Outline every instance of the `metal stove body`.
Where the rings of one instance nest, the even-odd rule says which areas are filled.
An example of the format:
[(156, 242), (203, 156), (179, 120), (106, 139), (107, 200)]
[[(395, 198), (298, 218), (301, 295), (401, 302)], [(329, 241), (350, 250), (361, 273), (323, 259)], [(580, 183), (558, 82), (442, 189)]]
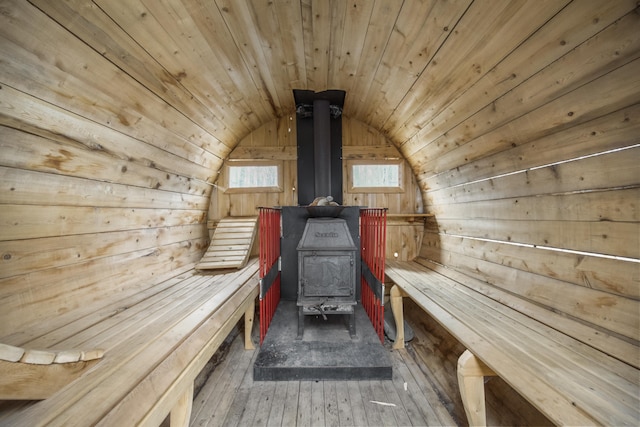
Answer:
[(308, 218), (301, 240), (297, 246), (298, 256), (298, 293), (297, 304), (299, 312), (298, 325), (298, 339), (302, 338), (304, 331), (304, 315), (322, 315), (326, 320), (326, 315), (337, 314), (349, 314), (349, 332), (352, 337), (356, 336), (355, 320), (356, 290), (356, 264), (357, 248), (354, 243), (345, 220), (340, 218)]

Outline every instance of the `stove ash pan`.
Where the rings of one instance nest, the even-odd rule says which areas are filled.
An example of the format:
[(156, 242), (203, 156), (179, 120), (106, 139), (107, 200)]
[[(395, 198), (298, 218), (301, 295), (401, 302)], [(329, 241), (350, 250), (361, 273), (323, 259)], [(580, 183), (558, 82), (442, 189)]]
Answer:
[(354, 243), (345, 220), (337, 218), (310, 218), (307, 222), (303, 235), (297, 247), (299, 276), (298, 297), (299, 316), (298, 337), (302, 338), (305, 315), (322, 315), (325, 319), (327, 314), (350, 314), (349, 328), (351, 335), (355, 337), (354, 306), (356, 302), (356, 260), (357, 248)]

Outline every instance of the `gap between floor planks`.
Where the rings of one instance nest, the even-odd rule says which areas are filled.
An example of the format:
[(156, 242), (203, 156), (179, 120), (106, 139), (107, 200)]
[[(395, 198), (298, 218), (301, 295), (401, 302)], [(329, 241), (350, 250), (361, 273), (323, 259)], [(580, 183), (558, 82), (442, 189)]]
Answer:
[(233, 342), (230, 350), (224, 361), (216, 368), (195, 399), (190, 426), (402, 426), (406, 425), (423, 426), (457, 425), (444, 406), (437, 398), (437, 393), (414, 360), (403, 350), (391, 351), (393, 367), (393, 379), (385, 381), (253, 381), (253, 363), (259, 351), (244, 351), (243, 341), (239, 335)]

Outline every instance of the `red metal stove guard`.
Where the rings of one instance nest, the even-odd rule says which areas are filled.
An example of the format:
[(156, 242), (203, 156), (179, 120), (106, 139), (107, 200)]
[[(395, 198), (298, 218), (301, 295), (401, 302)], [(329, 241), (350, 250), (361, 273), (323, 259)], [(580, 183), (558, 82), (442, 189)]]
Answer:
[(386, 230), (387, 208), (367, 208), (360, 211), (361, 256), (363, 273), (361, 277), (361, 302), (371, 321), (381, 341), (384, 342), (384, 270), (385, 264)]
[(281, 220), (281, 214), (280, 210), (272, 208), (259, 208), (259, 235), (260, 253), (259, 257), (260, 267), (260, 292), (259, 301), (260, 345), (262, 345), (263, 341), (280, 300), (280, 273), (278, 265), (280, 254)]

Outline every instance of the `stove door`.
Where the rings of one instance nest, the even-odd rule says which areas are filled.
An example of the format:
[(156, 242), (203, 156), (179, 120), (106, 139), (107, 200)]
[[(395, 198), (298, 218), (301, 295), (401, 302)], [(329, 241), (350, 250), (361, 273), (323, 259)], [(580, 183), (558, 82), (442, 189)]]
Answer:
[(326, 297), (333, 298), (355, 299), (355, 255), (353, 251), (300, 251), (299, 256), (299, 272), (300, 280), (299, 299)]

